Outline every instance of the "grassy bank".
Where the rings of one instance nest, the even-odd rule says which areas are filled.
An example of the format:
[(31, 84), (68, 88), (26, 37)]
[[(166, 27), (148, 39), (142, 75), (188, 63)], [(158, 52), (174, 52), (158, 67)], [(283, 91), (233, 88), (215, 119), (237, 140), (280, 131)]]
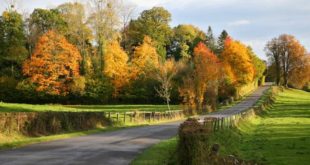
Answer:
[(154, 145), (151, 147), (147, 149), (132, 162), (131, 161), (131, 165), (157, 165), (174, 164), (176, 157), (175, 157), (177, 142), (177, 138), (175, 137), (170, 139), (169, 139)]
[(227, 130), (219, 132), (213, 135), (213, 143), (219, 143), (221, 146), (221, 154), (224, 155), (234, 154), (243, 159), (248, 160), (253, 160), (265, 164), (285, 164), (304, 165), (310, 162), (309, 153), (310, 155), (310, 93), (298, 90), (289, 89), (277, 95), (275, 103), (270, 107), (269, 107), (264, 115), (255, 117), (244, 122), (235, 130)]
[[(310, 93), (299, 90), (287, 89), (283, 92), (277, 94), (275, 103), (264, 112), (261, 115), (250, 118), (240, 123), (239, 127), (232, 129), (228, 129), (214, 133), (211, 137), (210, 142), (212, 144), (220, 144), (220, 155), (226, 156), (229, 155), (234, 155), (242, 159), (255, 161), (264, 164), (271, 164), (304, 165), (309, 164), (310, 160)], [(131, 164), (168, 164), (174, 161), (173, 157), (174, 153), (169, 151), (175, 151), (177, 146), (177, 139), (176, 138), (160, 143), (148, 149)], [(264, 95), (256, 105), (260, 105), (266, 99), (268, 95)], [(156, 152), (160, 153), (165, 156), (156, 156)], [(272, 91), (270, 89), (267, 93)]]
[[(48, 105), (40, 105), (28, 104), (24, 104), (6, 103), (0, 102), (0, 112), (37, 112), (52, 111), (73, 112), (116, 112), (137, 111), (167, 111), (167, 106), (165, 105), (52, 105), (54, 104)], [(171, 109), (174, 110), (179, 110), (182, 108), (178, 105), (171, 105)]]

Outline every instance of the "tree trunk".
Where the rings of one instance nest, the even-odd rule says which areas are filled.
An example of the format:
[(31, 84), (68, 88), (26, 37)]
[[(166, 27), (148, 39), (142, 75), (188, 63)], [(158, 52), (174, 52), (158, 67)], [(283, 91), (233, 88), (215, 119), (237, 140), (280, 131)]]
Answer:
[(277, 58), (275, 58), (276, 70), (276, 85), (280, 85), (280, 71), (281, 73), (280, 68), (279, 59)]
[(171, 111), (169, 101), (169, 99), (166, 99), (166, 101), (169, 112)]

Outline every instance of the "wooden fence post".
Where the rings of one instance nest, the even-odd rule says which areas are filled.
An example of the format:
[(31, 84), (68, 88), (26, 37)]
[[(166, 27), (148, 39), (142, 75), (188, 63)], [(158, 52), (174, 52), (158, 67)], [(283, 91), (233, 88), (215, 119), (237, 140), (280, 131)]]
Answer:
[(217, 122), (215, 117), (215, 120), (213, 119), (214, 126), (212, 127), (214, 127), (213, 130), (216, 131), (216, 128)]
[(126, 112), (124, 112), (124, 124), (126, 121)]

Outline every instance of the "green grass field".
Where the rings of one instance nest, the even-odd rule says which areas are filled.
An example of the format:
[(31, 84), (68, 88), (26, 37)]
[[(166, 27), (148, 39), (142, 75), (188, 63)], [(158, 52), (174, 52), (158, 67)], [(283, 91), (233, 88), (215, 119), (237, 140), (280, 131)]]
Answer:
[[(84, 111), (99, 112), (116, 112), (135, 111), (167, 111), (168, 109), (166, 105), (58, 105), (48, 104), (44, 105), (24, 104), (6, 103), (0, 102), (0, 112), (32, 112), (53, 111), (60, 111), (79, 112)], [(181, 110), (181, 107), (178, 105), (171, 105), (171, 109), (174, 110)]]
[(281, 93), (280, 92), (276, 98), (276, 102), (268, 109), (267, 113), (262, 116), (258, 116), (248, 121), (241, 124), (237, 130), (223, 131), (214, 135), (213, 139), (214, 143), (220, 143), (222, 147), (221, 153), (224, 155), (234, 154), (245, 160), (255, 160), (264, 164), (271, 164), (304, 165), (309, 164), (310, 160), (310, 93), (298, 90), (289, 89)]
[[(216, 143), (220, 144), (220, 154), (228, 156), (232, 154), (246, 160), (254, 160), (262, 164), (283, 165), (308, 165), (310, 161), (310, 93), (299, 90), (288, 89), (283, 92), (278, 94), (275, 102), (264, 115), (254, 117), (243, 122), (235, 129), (229, 129), (217, 132), (211, 136), (210, 143)], [(133, 165), (150, 164), (167, 164), (168, 160), (172, 162), (175, 155), (172, 151), (176, 151), (177, 143), (177, 138), (174, 138), (167, 141), (164, 141), (150, 148), (140, 155), (132, 163)], [(163, 157), (157, 156), (157, 153), (162, 153)]]

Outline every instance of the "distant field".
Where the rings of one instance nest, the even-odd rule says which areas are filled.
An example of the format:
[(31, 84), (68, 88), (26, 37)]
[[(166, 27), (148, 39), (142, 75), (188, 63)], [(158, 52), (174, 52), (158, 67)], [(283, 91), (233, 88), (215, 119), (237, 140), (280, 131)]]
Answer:
[[(33, 112), (54, 111), (75, 112), (83, 112), (87, 111), (92, 112), (115, 112), (136, 111), (166, 111), (168, 110), (166, 105), (55, 105), (51, 104), (51, 105), (48, 104), (44, 105), (24, 104), (4, 103), (0, 102), (0, 112)], [(178, 105), (171, 105), (171, 110), (179, 110), (182, 108)]]

